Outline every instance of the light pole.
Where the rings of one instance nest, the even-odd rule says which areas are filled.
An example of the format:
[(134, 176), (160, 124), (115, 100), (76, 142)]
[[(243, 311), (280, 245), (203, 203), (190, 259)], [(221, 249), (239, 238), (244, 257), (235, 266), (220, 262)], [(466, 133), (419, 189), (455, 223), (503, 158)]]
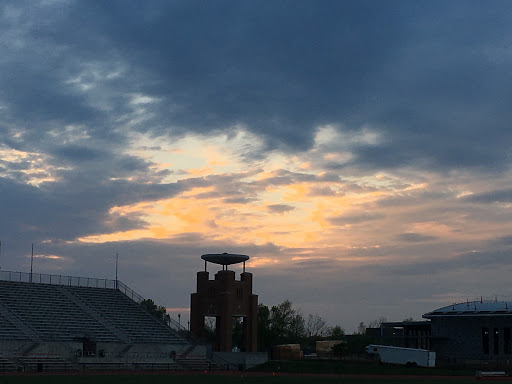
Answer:
[(34, 244), (32, 243), (31, 259), (30, 270), (30, 283), (32, 283), (33, 270), (33, 266), (34, 250)]
[(118, 253), (116, 253), (116, 257), (115, 272), (115, 287), (117, 290), (118, 286)]

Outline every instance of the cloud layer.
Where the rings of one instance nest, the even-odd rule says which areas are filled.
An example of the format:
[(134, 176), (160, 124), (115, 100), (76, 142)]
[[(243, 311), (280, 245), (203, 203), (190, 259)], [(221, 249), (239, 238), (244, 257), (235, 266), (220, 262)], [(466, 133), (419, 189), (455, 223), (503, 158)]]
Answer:
[(346, 2), (156, 1), (134, 4), (121, 1), (94, 3), (73, 1), (9, 2), (0, 5), (0, 235), (2, 243), (1, 268), (26, 271), (31, 242), (36, 244), (40, 272), (112, 277), (112, 256), (121, 254), (122, 279), (141, 293), (168, 307), (186, 308), (202, 253), (229, 252), (250, 254), (257, 290), (263, 303), (274, 304), (289, 298), (306, 311), (315, 312), (351, 331), (359, 321), (369, 321), (382, 315), (395, 320), (424, 313), (450, 302), (478, 296), (511, 295), (505, 279), (510, 268), (512, 225), (511, 132), (510, 128), (512, 12), (508, 2)]

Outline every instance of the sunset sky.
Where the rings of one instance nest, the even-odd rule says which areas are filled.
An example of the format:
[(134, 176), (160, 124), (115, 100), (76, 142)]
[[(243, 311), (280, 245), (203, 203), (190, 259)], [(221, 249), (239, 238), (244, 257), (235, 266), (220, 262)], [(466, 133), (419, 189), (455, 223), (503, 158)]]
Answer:
[(136, 291), (186, 318), (196, 273), (203, 268), (201, 254), (229, 252), (249, 255), (248, 271), (254, 272), (254, 289), (262, 303), (273, 306), (289, 298), (304, 314), (317, 313), (331, 325), (339, 324), (351, 333), (360, 321), (368, 322), (382, 316), (394, 321), (421, 315), (442, 306), (479, 297), (512, 299), (512, 3), (508, 1), (223, 1), (1, 1), (0, 5), (0, 269), (29, 272), (31, 244), (35, 245), (34, 272), (106, 278), (115, 278), (115, 254), (119, 254), (119, 279)]

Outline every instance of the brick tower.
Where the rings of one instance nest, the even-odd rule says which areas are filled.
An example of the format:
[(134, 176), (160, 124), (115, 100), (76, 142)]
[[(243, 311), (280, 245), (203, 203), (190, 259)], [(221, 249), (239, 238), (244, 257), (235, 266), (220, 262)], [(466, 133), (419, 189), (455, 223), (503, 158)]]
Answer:
[[(251, 273), (245, 271), (245, 261), (249, 259), (247, 255), (223, 254), (208, 254), (200, 256), (205, 262), (205, 270), (197, 273), (197, 292), (191, 294), (190, 323), (190, 330), (198, 339), (203, 336), (205, 316), (211, 316), (216, 318), (216, 341), (213, 347), (214, 351), (229, 352), (232, 348), (232, 329), (234, 317), (243, 317), (243, 347), (246, 352), (257, 352), (257, 318), (258, 296), (252, 293), (252, 283), (253, 277)], [(206, 262), (222, 265), (222, 269), (215, 274), (214, 280), (210, 280)], [(228, 265), (244, 262), (242, 274), (240, 276), (240, 280), (236, 280), (235, 272), (228, 269)]]

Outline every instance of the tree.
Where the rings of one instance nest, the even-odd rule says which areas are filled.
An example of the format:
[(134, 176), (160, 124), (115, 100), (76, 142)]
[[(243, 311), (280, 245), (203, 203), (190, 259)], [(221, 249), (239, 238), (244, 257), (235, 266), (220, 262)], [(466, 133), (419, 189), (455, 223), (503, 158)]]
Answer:
[(331, 340), (340, 340), (345, 338), (345, 332), (343, 328), (342, 328), (338, 325), (335, 326), (329, 329), (328, 335), (327, 338)]
[(235, 317), (233, 318), (232, 331), (232, 341), (233, 347), (237, 347), (242, 348), (244, 343), (243, 338), (243, 325), (242, 318), (240, 317)]
[[(217, 333), (216, 329), (217, 325), (217, 318), (214, 316), (205, 316), (204, 321), (204, 326), (202, 336), (202, 341), (209, 344), (215, 344), (217, 340)], [(243, 323), (240, 317), (233, 317), (232, 322), (232, 347), (241, 347), (243, 344)]]
[(265, 350), (272, 346), (271, 338), (270, 323), (270, 309), (264, 304), (260, 303), (258, 306), (257, 324), (258, 330), (258, 348), (261, 350)]
[(356, 334), (360, 335), (364, 335), (366, 332), (366, 328), (367, 328), (364, 322), (360, 322), (357, 329)]
[(258, 347), (260, 351), (267, 350), (273, 346), (281, 344), (300, 343), (304, 350), (311, 349), (314, 351), (316, 341), (326, 338), (337, 340), (343, 339), (345, 333), (343, 329), (339, 326), (332, 328), (327, 327), (326, 323), (318, 314), (309, 314), (306, 319), (299, 309), (295, 309), (291, 301), (287, 299), (281, 303), (270, 308), (262, 303), (258, 304)]
[(216, 318), (214, 317), (207, 316), (204, 320), (204, 327), (203, 331), (202, 338), (206, 343), (209, 343), (214, 344), (216, 340)]
[(309, 314), (309, 315), (306, 321), (306, 335), (309, 337), (317, 337), (324, 336), (327, 330), (326, 322), (317, 314)]
[(291, 303), (289, 300), (285, 300), (284, 302), (276, 306), (272, 306), (270, 313), (270, 325), (270, 333), (273, 340), (273, 344), (282, 344), (286, 342), (288, 338), (289, 326), (294, 315), (294, 311)]
[(350, 353), (364, 353), (365, 351), (366, 346), (372, 343), (373, 339), (370, 337), (363, 334), (363, 335), (354, 334), (352, 335), (348, 335), (344, 338), (347, 342), (347, 352)]
[(299, 311), (296, 311), (292, 317), (289, 326), (289, 330), (288, 337), (291, 342), (299, 342), (303, 338), (307, 336), (306, 332), (305, 321), (302, 315)]
[(293, 309), (291, 301), (287, 299), (282, 303), (276, 306), (273, 306), (270, 311), (269, 321), (270, 325), (269, 329), (273, 345), (298, 342), (305, 336), (305, 324), (304, 319), (300, 313), (294, 309)]
[(170, 320), (170, 316), (166, 313), (166, 308), (163, 306), (159, 306), (151, 299), (146, 299), (140, 302), (140, 304), (144, 309), (157, 318), (163, 321), (167, 322)]
[(278, 335), (283, 336), (288, 332), (288, 327), (291, 322), (294, 315), (295, 315), (295, 311), (292, 307), (292, 303), (287, 299), (282, 303), (276, 306), (272, 306), (270, 313), (270, 327), (273, 332)]
[(302, 315), (299, 310), (295, 310), (290, 300), (285, 301), (270, 308), (262, 303), (258, 304), (258, 344), (260, 350), (267, 350), (271, 347), (276, 345), (290, 343), (300, 343), (307, 336), (306, 329), (306, 323)]
[(382, 316), (379, 317), (379, 318), (370, 322), (369, 321), (368, 328), (380, 328), (381, 324), (387, 321), (386, 317)]
[(346, 342), (341, 342), (343, 343), (336, 344), (331, 348), (334, 355), (340, 358), (345, 355), (348, 351), (348, 347)]

